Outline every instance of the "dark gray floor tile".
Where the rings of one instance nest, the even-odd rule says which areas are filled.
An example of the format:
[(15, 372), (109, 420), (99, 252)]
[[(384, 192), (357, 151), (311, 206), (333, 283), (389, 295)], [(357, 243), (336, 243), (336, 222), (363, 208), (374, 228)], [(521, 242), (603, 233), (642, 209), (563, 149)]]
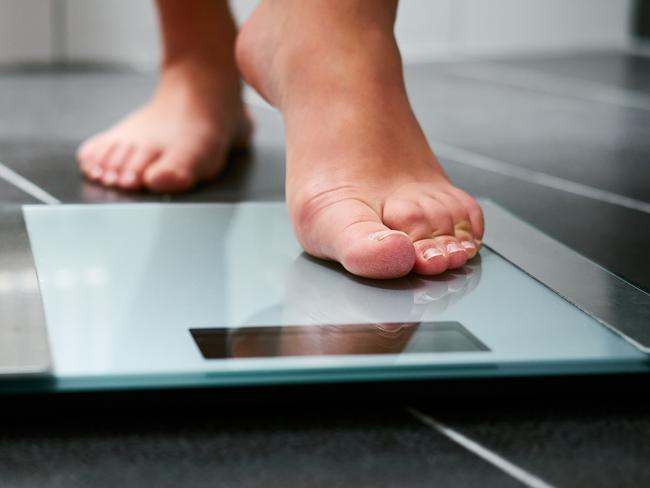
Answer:
[(20, 190), (11, 184), (0, 178), (0, 204), (10, 203), (13, 204), (17, 204), (40, 203), (34, 199), (24, 192)]
[(486, 197), (501, 205), (539, 229), (614, 273), (650, 292), (650, 263), (645, 257), (647, 244), (650, 240), (650, 214), (594, 200), (481, 170), (450, 161), (443, 161), (449, 176), (457, 185), (476, 196)]
[(430, 64), (410, 67), (406, 72), (411, 100), (426, 133), (431, 139), (463, 148), (507, 163), (556, 176), (650, 203), (650, 166), (647, 161), (650, 150), (650, 111), (632, 109), (523, 89), (496, 83), (484, 82), (447, 73), (437, 65)]
[(200, 185), (193, 192), (174, 196), (153, 194), (146, 192), (126, 192), (110, 189), (84, 180), (80, 172), (74, 156), (76, 144), (56, 141), (37, 141), (28, 145), (18, 142), (0, 142), (0, 151), (6, 155), (7, 165), (59, 200), (65, 203), (116, 203), (170, 201), (181, 202), (216, 202), (248, 200), (266, 201), (271, 200), (282, 200), (284, 196), (284, 152), (282, 147), (257, 144), (248, 151), (238, 153), (232, 156), (228, 166), (218, 180)]
[(523, 69), (528, 69), (580, 81), (592, 82), (650, 94), (650, 57), (636, 55), (623, 52), (613, 52), (595, 53), (578, 53), (567, 55), (537, 56), (523, 59), (519, 58), (499, 60), (495, 60), (496, 63)]
[[(646, 162), (650, 147), (650, 112), (600, 104), (463, 78), (445, 73), (444, 65), (427, 64), (407, 67), (407, 79), (411, 98), (424, 128), (432, 139), (455, 145), (517, 165), (563, 177), (641, 200), (650, 201), (650, 167)], [(0, 119), (0, 139), (20, 143), (25, 147), (52, 142), (69, 144), (64, 155), (55, 151), (54, 156), (72, 161), (74, 147), (86, 137), (105, 128), (148, 98), (155, 81), (155, 76), (128, 72), (85, 71), (51, 72), (19, 71), (0, 75), (0, 108), (5, 116)], [(281, 125), (261, 122), (258, 128), (258, 145), (281, 145)]]
[(465, 486), (504, 487), (520, 485), (503, 473), (402, 412), (377, 409), (373, 412), (332, 408), (327, 411), (313, 411), (288, 407), (283, 410), (267, 410), (261, 406), (246, 412), (220, 411), (196, 413), (190, 409), (168, 413), (102, 411), (92, 414), (16, 418), (0, 432), (0, 469), (3, 486), (12, 487), (143, 486), (305, 487), (384, 487)]
[(499, 408), (461, 407), (454, 410), (441, 410), (432, 405), (421, 409), (439, 420), (528, 471), (542, 476), (545, 481), (561, 487), (646, 487), (650, 485), (650, 444), (647, 440), (650, 435), (650, 404), (639, 396), (632, 399), (622, 399), (595, 398), (590, 404), (564, 405), (558, 398), (533, 404), (524, 402)]
[(149, 98), (155, 84), (155, 75), (129, 71), (83, 70), (77, 71), (16, 70), (12, 71), (0, 71), (0, 106), (2, 113), (0, 120), (0, 137), (5, 140), (21, 141), (27, 145), (33, 141), (65, 141), (77, 143), (82, 139), (106, 128)]

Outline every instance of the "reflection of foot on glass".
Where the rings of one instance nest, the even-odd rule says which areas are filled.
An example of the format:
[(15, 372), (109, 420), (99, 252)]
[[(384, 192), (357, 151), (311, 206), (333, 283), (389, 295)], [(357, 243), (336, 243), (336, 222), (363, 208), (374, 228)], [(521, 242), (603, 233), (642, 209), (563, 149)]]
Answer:
[(191, 0), (179, 6), (172, 0), (159, 0), (165, 57), (160, 86), (151, 103), (114, 128), (86, 142), (78, 152), (84, 172), (90, 179), (125, 188), (145, 187), (162, 192), (188, 190), (195, 182), (216, 176), (223, 165), (226, 148), (245, 143), (250, 127), (241, 104), (236, 64), (244, 78), (283, 115), (286, 131), (287, 163), (286, 197), (295, 232), (304, 249), (313, 256), (340, 262), (348, 271), (367, 278), (397, 278), (412, 271), (431, 276), (462, 266), (477, 254), (483, 234), (482, 211), (474, 199), (451, 184), (429, 145), (410, 106), (404, 84), (400, 55), (393, 32), (397, 0), (349, 0), (341, 3), (328, 0), (262, 0), (237, 37), (225, 0)]
[[(285, 325), (271, 334), (264, 328), (235, 330), (231, 336), (229, 357), (374, 354), (396, 354), (403, 350), (417, 331), (422, 320), (430, 320), (442, 313), (473, 290), (480, 280), (480, 261), (460, 273), (439, 278), (420, 278), (415, 276), (382, 282), (352, 278), (334, 267), (322, 265), (304, 255), (296, 259), (287, 277), (286, 291), (279, 314), (266, 309), (257, 316), (263, 318), (276, 317), (277, 322)], [(258, 324), (265, 321), (251, 316), (248, 323)]]

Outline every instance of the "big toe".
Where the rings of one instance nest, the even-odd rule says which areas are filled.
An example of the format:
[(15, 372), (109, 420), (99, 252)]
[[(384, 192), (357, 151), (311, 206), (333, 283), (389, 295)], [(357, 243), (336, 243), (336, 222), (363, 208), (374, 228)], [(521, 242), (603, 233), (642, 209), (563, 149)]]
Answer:
[(362, 277), (380, 279), (396, 278), (409, 274), (415, 262), (415, 252), (412, 242), (404, 232), (392, 229), (383, 224), (377, 213), (369, 206), (360, 200), (347, 199), (325, 207), (317, 212), (317, 218), (311, 218), (303, 211), (297, 227), (298, 236), (306, 250), (311, 254), (340, 262), (349, 272)]
[(196, 165), (195, 158), (190, 154), (180, 154), (170, 151), (164, 154), (156, 161), (146, 168), (143, 175), (143, 182), (146, 187), (152, 191), (158, 193), (176, 193), (188, 191), (196, 184), (196, 177), (193, 169)]

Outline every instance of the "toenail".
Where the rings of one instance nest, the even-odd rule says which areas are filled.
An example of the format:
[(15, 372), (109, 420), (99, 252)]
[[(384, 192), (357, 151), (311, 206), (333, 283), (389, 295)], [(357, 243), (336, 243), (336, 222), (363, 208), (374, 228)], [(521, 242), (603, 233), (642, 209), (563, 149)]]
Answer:
[(442, 256), (445, 254), (442, 251), (437, 248), (429, 248), (424, 251), (422, 255), (425, 260), (429, 260), (435, 257)]
[(472, 250), (476, 249), (476, 248), (475, 244), (470, 241), (462, 241), (461, 244), (464, 249), (468, 250)]
[(90, 176), (94, 178), (99, 178), (102, 176), (103, 172), (102, 168), (99, 166), (95, 166), (90, 169)]
[(103, 178), (104, 182), (108, 185), (110, 185), (114, 184), (117, 180), (117, 173), (114, 171), (111, 170), (107, 171)]
[(369, 239), (372, 240), (380, 241), (392, 235), (401, 235), (407, 237), (409, 236), (405, 233), (401, 231), (395, 230), (383, 230), (385, 231), (380, 231), (373, 233), (368, 236)]
[(447, 244), (446, 248), (448, 253), (451, 254), (459, 252), (465, 252), (465, 251), (459, 244), (455, 242), (450, 242), (452, 243)]
[(136, 174), (132, 171), (127, 171), (122, 175), (122, 179), (121, 179), (124, 184), (131, 184), (135, 182), (136, 178)]

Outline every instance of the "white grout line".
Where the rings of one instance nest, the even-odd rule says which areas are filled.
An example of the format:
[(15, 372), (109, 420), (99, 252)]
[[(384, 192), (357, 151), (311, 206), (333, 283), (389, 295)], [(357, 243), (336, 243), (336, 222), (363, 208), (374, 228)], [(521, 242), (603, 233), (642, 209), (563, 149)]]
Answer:
[(621, 88), (601, 83), (549, 74), (540, 71), (509, 66), (495, 62), (480, 62), (472, 66), (450, 66), (442, 72), (465, 78), (501, 84), (518, 88), (530, 89), (546, 93), (585, 100), (615, 105), (633, 109), (650, 110), (650, 95), (643, 92)]
[(0, 162), (0, 178), (15, 186), (45, 204), (58, 204), (62, 202), (56, 198), (27, 179), (9, 168)]
[(650, 203), (593, 187), (529, 169), (513, 164), (505, 162), (447, 144), (430, 140), (435, 152), (444, 159), (449, 159), (458, 163), (515, 178), (520, 180), (596, 200), (616, 205), (646, 213), (650, 213)]
[(538, 477), (526, 471), (497, 454), (489, 450), (483, 446), (460, 433), (443, 424), (431, 417), (414, 408), (407, 408), (407, 411), (421, 422), (437, 431), (476, 455), (530, 488), (553, 488), (553, 485), (549, 484)]

